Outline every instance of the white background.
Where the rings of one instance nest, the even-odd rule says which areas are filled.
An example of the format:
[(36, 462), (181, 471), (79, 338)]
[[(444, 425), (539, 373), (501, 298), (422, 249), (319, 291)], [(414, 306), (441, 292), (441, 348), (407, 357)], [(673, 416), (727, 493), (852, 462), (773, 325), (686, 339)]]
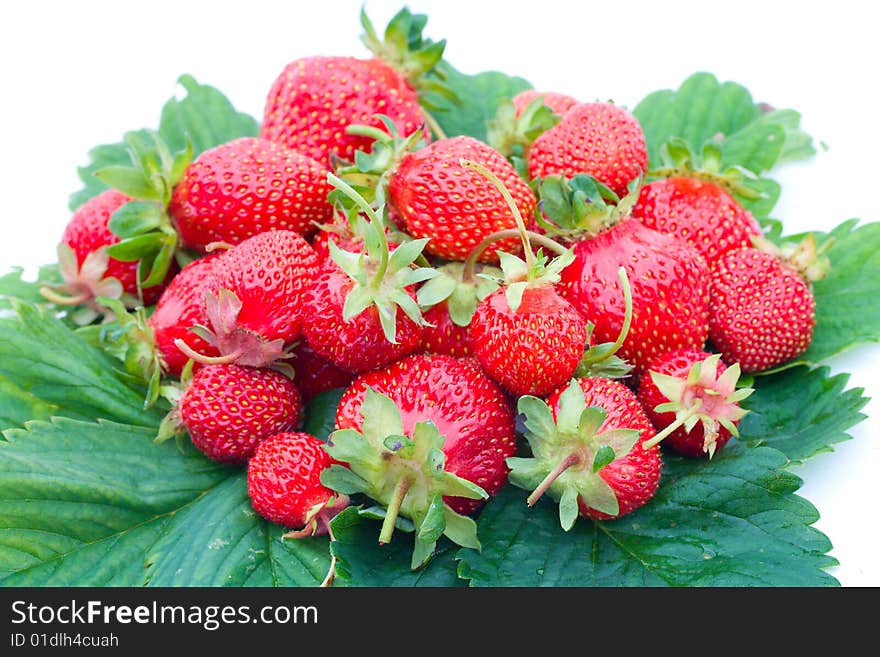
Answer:
[[(845, 219), (880, 220), (876, 195), (880, 147), (876, 65), (880, 62), (875, 22), (865, 14), (871, 3), (838, 0), (831, 5), (741, 0), (734, 4), (678, 1), (611, 3), (563, 2), (559, 0), (484, 2), (453, 0), (413, 1), (407, 6), (429, 16), (426, 36), (447, 39), (446, 59), (466, 73), (495, 69), (527, 78), (539, 89), (566, 92), (584, 101), (612, 99), (631, 108), (651, 90), (676, 87), (691, 73), (702, 70), (747, 86), (756, 100), (802, 112), (804, 129), (828, 147), (808, 162), (785, 166), (774, 174), (784, 188), (775, 213), (790, 233), (811, 229), (829, 230)], [(2, 4), (0, 11), (0, 149), (0, 226), (0, 273), (15, 265), (32, 269), (54, 260), (54, 248), (68, 219), (67, 196), (80, 187), (75, 171), (93, 145), (117, 142), (126, 130), (157, 126), (162, 103), (177, 92), (175, 79), (185, 71), (223, 91), (238, 109), (260, 118), (267, 90), (287, 62), (314, 54), (367, 56), (359, 41), (359, 0), (308, 2), (152, 0), (148, 2), (32, 0)], [(817, 506), (822, 518), (814, 525), (830, 537), (839, 565), (830, 571), (845, 586), (879, 586), (877, 481), (880, 470), (880, 406), (873, 400), (864, 408), (869, 418), (850, 431), (853, 438), (793, 469), (805, 482), (799, 493)], [(866, 344), (829, 362), (833, 372), (851, 372), (850, 387), (863, 387), (870, 398), (879, 395), (880, 346)], [(366, 9), (379, 30), (403, 3), (367, 0)]]

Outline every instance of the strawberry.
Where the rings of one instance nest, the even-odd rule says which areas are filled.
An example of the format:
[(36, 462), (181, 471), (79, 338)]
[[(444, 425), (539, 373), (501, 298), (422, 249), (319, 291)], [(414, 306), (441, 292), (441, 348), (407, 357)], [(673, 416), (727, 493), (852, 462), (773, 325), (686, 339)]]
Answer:
[(738, 403), (751, 394), (752, 388), (736, 388), (740, 372), (739, 364), (729, 367), (720, 360), (720, 355), (694, 349), (681, 349), (663, 354), (651, 362), (639, 383), (637, 397), (658, 433), (646, 444), (663, 444), (680, 454), (689, 458), (710, 457), (721, 450), (731, 437), (738, 435), (737, 425), (746, 412)]
[(532, 450), (532, 457), (508, 457), (511, 484), (532, 491), (526, 503), (531, 507), (547, 491), (559, 503), (560, 523), (567, 532), (579, 516), (600, 520), (621, 517), (646, 504), (655, 494), (659, 485), (662, 464), (658, 446), (646, 444), (654, 435), (654, 429), (633, 392), (619, 381), (599, 377), (574, 379), (552, 393), (546, 401), (532, 396), (522, 396), (518, 403), (518, 411), (525, 416), (526, 437)]
[(569, 109), (558, 124), (544, 132), (533, 141), (528, 153), (528, 170), (530, 178), (540, 178), (553, 174), (560, 174), (571, 178), (579, 173), (589, 174), (608, 186), (620, 196), (625, 195), (630, 182), (646, 171), (648, 159), (644, 133), (637, 119), (625, 108), (609, 103), (580, 103)]
[[(396, 168), (390, 174), (388, 185), (388, 204), (403, 219), (408, 233), (414, 237), (429, 239), (425, 251), (443, 259), (463, 261), (480, 242), (496, 231), (516, 228), (516, 220), (502, 192), (490, 185), (481, 175), (462, 166), (459, 160), (466, 159), (483, 164), (500, 179), (513, 198), (520, 213), (530, 224), (536, 203), (535, 194), (500, 152), (473, 137), (460, 136), (438, 140), (427, 146), (403, 156)], [(481, 254), (480, 261), (498, 262), (498, 250), (517, 251), (520, 245), (514, 238), (494, 243)]]
[(422, 328), (420, 343), (418, 350), (425, 353), (434, 354), (444, 354), (459, 357), (472, 356), (473, 350), (470, 325), (460, 326), (454, 322), (450, 314), (447, 300), (443, 300), (425, 311), (423, 316), (427, 325)]
[(197, 334), (189, 329), (206, 322), (204, 314), (205, 296), (213, 281), (215, 265), (220, 257), (218, 252), (194, 260), (181, 269), (164, 290), (148, 320), (162, 363), (162, 369), (168, 374), (176, 378), (180, 377), (188, 358), (178, 347), (176, 343), (177, 338), (183, 340), (190, 349), (207, 356), (219, 356), (217, 350)]
[(709, 317), (709, 338), (726, 362), (739, 362), (743, 372), (756, 372), (766, 370), (791, 360), (803, 353), (811, 343), (815, 324), (815, 302), (811, 282), (825, 275), (827, 262), (817, 266), (798, 264), (812, 261), (819, 256), (814, 239), (810, 235), (788, 256), (776, 249), (770, 252), (754, 247), (745, 247), (727, 252), (714, 263), (711, 273), (711, 311)]
[(533, 89), (529, 89), (518, 93), (511, 99), (515, 109), (516, 117), (521, 116), (523, 112), (531, 103), (537, 99), (541, 100), (542, 104), (547, 106), (556, 114), (562, 116), (572, 107), (580, 103), (574, 97), (560, 92), (540, 92)]
[(347, 387), (353, 379), (353, 374), (338, 367), (328, 360), (315, 353), (305, 340), (300, 340), (292, 350), (293, 357), (291, 364), (294, 369), (294, 381), (301, 393), (304, 404), (323, 392), (334, 389)]
[(300, 337), (304, 294), (320, 270), (318, 256), (301, 234), (287, 230), (274, 230), (255, 235), (227, 250), (214, 268), (214, 276), (205, 295), (205, 314), (211, 329), (202, 328), (199, 334), (220, 352), (219, 358), (208, 358), (195, 352), (179, 339), (176, 343), (190, 358), (204, 362), (231, 362), (254, 367), (266, 366), (285, 356), (284, 347)]
[(536, 138), (557, 124), (568, 110), (580, 102), (568, 95), (556, 92), (538, 92), (534, 90), (525, 90), (515, 95), (509, 100), (502, 100), (499, 104), (494, 117), (487, 122), (487, 143), (510, 159), (522, 177), (528, 179), (527, 163), (529, 150)]
[(359, 375), (343, 395), (337, 408), (336, 427), (328, 442), (329, 455), (348, 466), (356, 476), (339, 477), (337, 483), (350, 485), (344, 489), (333, 486), (332, 479), (324, 482), (343, 493), (362, 492), (387, 508), (379, 543), (389, 542), (398, 514), (412, 520), (416, 527), (416, 543), (413, 558), (413, 568), (425, 563), (442, 533), (461, 545), (479, 548), (474, 522), (462, 514), (474, 513), (485, 498), (496, 493), (507, 481), (505, 458), (515, 453), (516, 444), (513, 404), (472, 359), (459, 359), (444, 355), (411, 355), (383, 369)]
[(247, 476), (248, 492), (254, 510), (262, 517), (270, 521), (297, 530), (286, 533), (285, 537), (298, 537), (328, 534), (330, 519), (350, 502), (347, 496), (338, 494), (324, 486), (320, 481), (321, 474), (334, 462), (324, 448), (324, 443), (310, 434), (301, 432), (283, 432), (269, 436), (258, 445), (247, 464)]
[(235, 245), (254, 235), (268, 230), (283, 229), (308, 234), (315, 230), (315, 224), (329, 221), (332, 217), (332, 207), (326, 199), (331, 188), (325, 179), (329, 169), (311, 158), (265, 139), (242, 137), (208, 149), (187, 167), (174, 189), (168, 209), (184, 246), (202, 252), (214, 241)]
[(420, 92), (429, 89), (437, 90), (438, 82), (425, 77), (441, 59), (445, 42), (422, 42), (421, 33), (425, 17), (411, 14), (405, 8), (391, 19), (385, 35), (391, 35), (385, 43), (380, 40), (362, 11), (361, 18), (365, 33), (362, 39), (375, 56), (369, 59), (341, 56), (312, 56), (290, 62), (272, 84), (265, 104), (260, 137), (275, 141), (330, 167), (335, 160), (353, 161), (356, 150), (368, 150), (371, 140), (368, 136), (347, 132), (347, 127), (358, 124), (381, 130), (383, 123), (374, 116), (383, 113), (397, 126), (400, 133), (408, 135), (420, 130), (429, 119), (420, 105)]
[(245, 463), (260, 442), (274, 434), (294, 429), (299, 421), (302, 409), (301, 395), (293, 382), (283, 374), (272, 369), (244, 367), (233, 364), (206, 365), (195, 372), (181, 396), (175, 413), (179, 422), (189, 434), (195, 446), (214, 461), (237, 464)]
[(64, 229), (58, 249), (59, 264), (64, 283), (56, 288), (44, 288), (43, 292), (47, 299), (62, 305), (82, 305), (87, 306), (80, 315), (83, 323), (88, 323), (99, 314), (100, 310), (95, 297), (124, 298), (131, 307), (136, 304), (153, 305), (176, 270), (171, 269), (161, 283), (141, 289), (138, 284), (138, 262), (120, 260), (110, 256), (107, 249), (121, 240), (110, 229), (110, 219), (115, 212), (131, 201), (130, 197), (114, 189), (108, 189), (88, 200), (74, 212)]

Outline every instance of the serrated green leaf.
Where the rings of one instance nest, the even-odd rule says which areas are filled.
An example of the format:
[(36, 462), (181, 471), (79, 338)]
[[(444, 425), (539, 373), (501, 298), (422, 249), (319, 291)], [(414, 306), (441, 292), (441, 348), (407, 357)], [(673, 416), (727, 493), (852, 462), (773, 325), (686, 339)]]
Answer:
[(35, 281), (26, 281), (22, 278), (23, 268), (14, 268), (6, 274), (0, 277), (0, 309), (13, 307), (9, 299), (17, 299), (31, 303), (45, 303), (46, 299), (40, 294), (40, 288), (44, 285), (53, 285), (63, 282), (57, 264), (44, 266), (39, 269)]
[(370, 519), (360, 517), (355, 507), (349, 507), (337, 515), (330, 524), (336, 541), (331, 544), (332, 553), (338, 558), (337, 569), (337, 584), (345, 586), (371, 587), (411, 587), (416, 586), (439, 587), (464, 586), (464, 582), (457, 578), (453, 544), (444, 538), (440, 539), (433, 556), (424, 567), (410, 571), (410, 562), (413, 550), (413, 534), (395, 534), (394, 540), (383, 546), (377, 544), (378, 524)]
[(826, 537), (811, 526), (819, 517), (813, 505), (795, 494), (801, 480), (784, 469), (788, 461), (782, 453), (771, 448), (733, 444), (709, 461), (696, 461), (667, 456), (660, 490), (647, 506), (614, 521), (590, 522), (580, 517), (568, 533), (561, 528), (555, 503), (542, 499), (532, 509), (525, 506), (525, 492), (508, 486), (487, 504), (478, 521), (483, 551), (459, 550), (460, 574), (474, 586), (823, 586), (838, 584), (824, 569), (837, 563), (827, 553), (832, 546)]
[(798, 462), (823, 452), (832, 451), (832, 445), (851, 438), (846, 432), (866, 417), (861, 411), (868, 402), (861, 388), (847, 389), (849, 374), (830, 376), (828, 367), (811, 369), (801, 366), (770, 375), (758, 377), (754, 385), (755, 391), (740, 405), (750, 411), (739, 423), (740, 440), (750, 443), (768, 445), (782, 451), (791, 461)]
[(13, 427), (20, 427), (28, 420), (46, 420), (57, 411), (58, 407), (39, 398), (25, 390), (8, 378), (0, 375), (0, 431)]

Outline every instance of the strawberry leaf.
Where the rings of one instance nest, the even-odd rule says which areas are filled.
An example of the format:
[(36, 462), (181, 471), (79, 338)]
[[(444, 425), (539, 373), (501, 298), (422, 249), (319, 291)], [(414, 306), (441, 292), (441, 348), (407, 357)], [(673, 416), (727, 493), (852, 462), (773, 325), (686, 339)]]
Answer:
[(488, 502), (478, 521), (483, 551), (459, 549), (459, 574), (474, 586), (805, 586), (836, 585), (836, 580), (823, 569), (837, 563), (828, 555), (830, 540), (811, 526), (819, 517), (811, 503), (795, 495), (802, 481), (783, 469), (788, 462), (784, 454), (772, 448), (733, 444), (709, 461), (696, 461), (668, 456), (659, 493), (646, 506), (615, 521), (591, 522), (579, 517), (568, 533), (560, 527), (556, 503), (542, 499), (532, 508), (526, 507), (525, 492), (509, 486)]
[[(220, 91), (208, 85), (199, 84), (192, 76), (184, 75), (177, 80), (187, 94), (181, 99), (171, 98), (163, 106), (159, 120), (158, 134), (170, 148), (172, 152), (185, 151), (191, 145), (193, 158), (207, 149), (238, 137), (256, 136), (258, 132), (258, 123), (253, 117), (237, 111)], [(128, 144), (122, 141), (118, 143), (97, 146), (88, 152), (89, 164), (78, 168), (78, 174), (84, 187), (70, 196), (69, 207), (73, 211), (90, 198), (107, 188), (106, 184), (95, 176), (95, 172), (101, 170), (117, 171), (124, 167), (131, 167)], [(145, 129), (129, 132), (126, 136), (135, 141), (150, 141), (150, 131)]]

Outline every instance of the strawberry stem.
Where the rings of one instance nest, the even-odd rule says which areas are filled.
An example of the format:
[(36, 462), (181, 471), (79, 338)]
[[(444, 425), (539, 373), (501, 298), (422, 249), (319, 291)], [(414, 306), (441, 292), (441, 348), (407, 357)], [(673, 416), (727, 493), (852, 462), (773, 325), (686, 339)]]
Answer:
[(58, 293), (47, 286), (42, 286), (39, 291), (41, 295), (49, 301), (57, 305), (72, 306), (81, 305), (91, 299), (91, 295), (85, 292), (75, 295), (69, 296)]
[(411, 483), (408, 477), (402, 476), (395, 486), (393, 493), (386, 510), (386, 514), (383, 521), (379, 537), (379, 545), (384, 545), (390, 542), (398, 515), (403, 501), (409, 489)]
[[(475, 272), (476, 262), (484, 250), (494, 242), (522, 235), (518, 229), (505, 229), (488, 235), (476, 246), (471, 251), (465, 261), (462, 273), (462, 282), (470, 284), (476, 283)], [(531, 241), (539, 244), (560, 255), (567, 253), (566, 248), (545, 235), (531, 231), (525, 231)]]
[(695, 416), (699, 415), (702, 404), (702, 399), (696, 398), (693, 405), (687, 412), (678, 416), (675, 421), (671, 423), (653, 437), (643, 443), (643, 448), (647, 450), (653, 447), (661, 442), (673, 432)]
[(176, 338), (174, 341), (175, 346), (188, 357), (194, 361), (203, 364), (227, 364), (235, 362), (242, 354), (242, 350), (238, 349), (226, 355), (212, 357), (201, 354), (192, 349), (182, 338)]
[(550, 487), (553, 483), (564, 471), (573, 466), (582, 462), (582, 458), (578, 452), (572, 452), (555, 467), (542, 481), (535, 490), (531, 493), (527, 499), (527, 506), (532, 507)]
[(632, 294), (625, 268), (621, 266), (618, 270), (618, 275), (624, 297), (624, 320), (619, 333), (615, 341), (612, 349), (601, 359), (597, 362), (607, 359), (617, 352), (622, 345), (627, 335), (631, 325), (632, 319)]

